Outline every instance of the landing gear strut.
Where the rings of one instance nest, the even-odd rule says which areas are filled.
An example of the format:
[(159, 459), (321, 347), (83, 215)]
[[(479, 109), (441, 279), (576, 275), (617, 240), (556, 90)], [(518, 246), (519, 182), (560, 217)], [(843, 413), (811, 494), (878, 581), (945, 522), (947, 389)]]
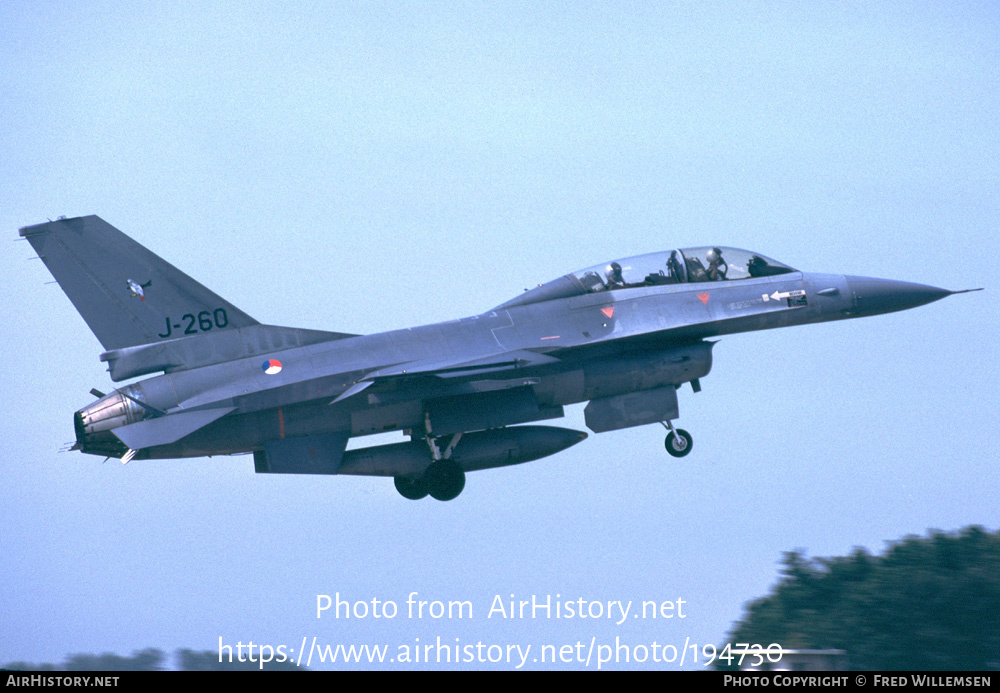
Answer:
[(675, 429), (671, 421), (661, 422), (670, 432), (665, 439), (665, 447), (667, 452), (674, 457), (683, 457), (690, 453), (693, 444), (691, 435), (686, 431), (682, 429)]

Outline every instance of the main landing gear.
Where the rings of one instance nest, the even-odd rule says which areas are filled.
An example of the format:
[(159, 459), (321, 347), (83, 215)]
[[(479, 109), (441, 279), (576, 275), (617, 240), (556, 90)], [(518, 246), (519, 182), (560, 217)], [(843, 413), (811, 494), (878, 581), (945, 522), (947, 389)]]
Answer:
[(463, 491), (465, 484), (465, 473), (461, 466), (453, 460), (446, 460), (442, 459), (431, 464), (425, 471), (423, 476), (415, 479), (401, 476), (394, 477), (395, 488), (405, 498), (412, 500), (420, 500), (428, 495), (440, 501), (447, 501), (455, 498)]
[(438, 446), (437, 440), (432, 434), (429, 414), (425, 414), (426, 440), (433, 460), (421, 477), (416, 478), (401, 476), (394, 477), (394, 483), (397, 490), (403, 497), (412, 500), (419, 500), (429, 495), (437, 500), (448, 501), (457, 497), (465, 487), (465, 471), (459, 463), (451, 458), (453, 451), (461, 439), (462, 433), (453, 434), (443, 453)]
[(683, 457), (690, 453), (693, 444), (691, 435), (686, 431), (682, 429), (675, 429), (671, 421), (660, 422), (666, 429), (670, 431), (665, 440), (665, 447), (667, 452), (674, 457)]

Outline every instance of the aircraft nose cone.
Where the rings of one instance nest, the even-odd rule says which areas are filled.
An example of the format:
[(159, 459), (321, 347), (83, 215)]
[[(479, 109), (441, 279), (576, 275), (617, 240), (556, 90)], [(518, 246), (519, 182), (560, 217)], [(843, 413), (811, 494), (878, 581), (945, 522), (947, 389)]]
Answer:
[(873, 315), (903, 310), (927, 304), (950, 295), (950, 291), (932, 286), (900, 281), (866, 277), (846, 276), (847, 281), (854, 297), (855, 308), (853, 312), (860, 315)]

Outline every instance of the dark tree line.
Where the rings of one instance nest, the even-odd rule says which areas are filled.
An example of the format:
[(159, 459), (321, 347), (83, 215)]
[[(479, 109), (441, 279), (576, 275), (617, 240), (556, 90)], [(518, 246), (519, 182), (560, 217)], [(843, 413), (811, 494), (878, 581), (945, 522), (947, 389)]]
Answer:
[(851, 668), (873, 670), (1000, 670), (1000, 531), (991, 533), (973, 525), (953, 534), (932, 530), (927, 537), (910, 536), (889, 545), (883, 555), (872, 555), (860, 547), (847, 556), (808, 559), (802, 550), (783, 554), (780, 580), (770, 594), (747, 605), (745, 617), (736, 623), (726, 642), (778, 644), (787, 649), (841, 649), (847, 651)]
[[(22, 662), (13, 662), (0, 666), (0, 668), (24, 671), (154, 671), (167, 669), (166, 655), (158, 649), (149, 648), (134, 652), (130, 658), (110, 653), (97, 655), (89, 654), (76, 654), (68, 656), (63, 664), (57, 665), (49, 663), (33, 664)], [(235, 657), (231, 664), (226, 656), (220, 663), (218, 652), (209, 650), (205, 651), (195, 651), (187, 649), (180, 649), (175, 653), (177, 668), (182, 671), (253, 671), (260, 670), (259, 662), (238, 662)], [(304, 670), (306, 667), (297, 667), (294, 662), (271, 662), (264, 664), (263, 671), (285, 670)]]

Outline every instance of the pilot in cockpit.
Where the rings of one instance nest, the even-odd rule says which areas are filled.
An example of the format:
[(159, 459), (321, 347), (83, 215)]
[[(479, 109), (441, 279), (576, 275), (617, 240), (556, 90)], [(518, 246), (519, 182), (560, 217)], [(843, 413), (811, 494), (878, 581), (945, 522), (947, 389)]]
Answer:
[(709, 280), (716, 281), (726, 280), (727, 268), (726, 263), (722, 256), (722, 252), (720, 248), (714, 247), (707, 252), (705, 257), (709, 264), (706, 273)]
[(607, 289), (610, 290), (617, 289), (625, 287), (625, 282), (622, 275), (622, 269), (620, 264), (616, 262), (611, 262), (606, 269), (606, 275)]

